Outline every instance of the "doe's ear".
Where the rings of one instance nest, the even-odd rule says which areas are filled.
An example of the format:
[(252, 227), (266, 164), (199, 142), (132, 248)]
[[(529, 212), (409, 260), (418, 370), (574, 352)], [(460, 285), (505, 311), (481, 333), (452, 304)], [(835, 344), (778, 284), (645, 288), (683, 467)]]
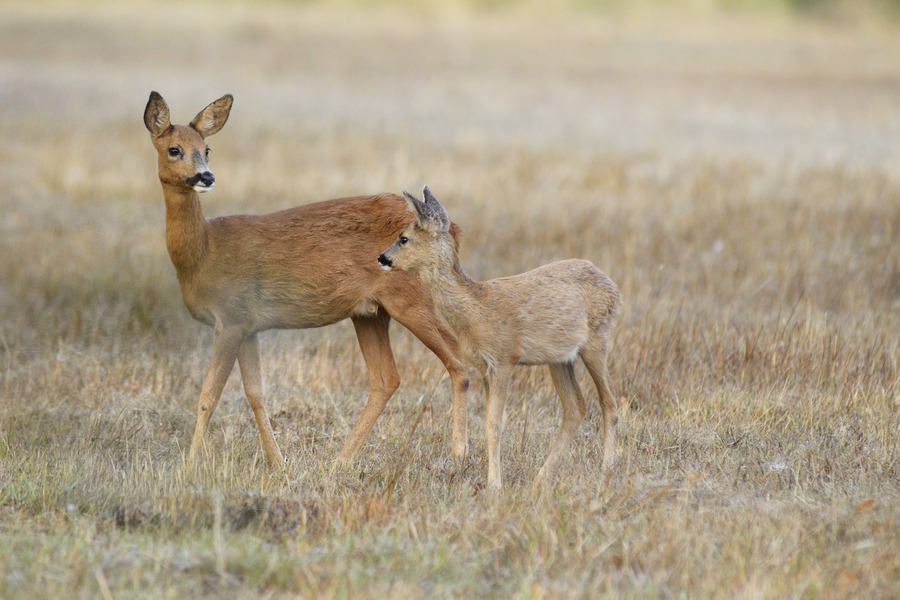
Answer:
[(210, 104), (198, 113), (195, 118), (191, 121), (190, 126), (200, 133), (201, 137), (205, 138), (218, 132), (225, 124), (229, 116), (233, 101), (232, 95), (228, 94), (215, 101)]
[(143, 116), (145, 125), (148, 130), (153, 137), (158, 137), (170, 128), (170, 119), (168, 106), (160, 94), (153, 90), (150, 94)]

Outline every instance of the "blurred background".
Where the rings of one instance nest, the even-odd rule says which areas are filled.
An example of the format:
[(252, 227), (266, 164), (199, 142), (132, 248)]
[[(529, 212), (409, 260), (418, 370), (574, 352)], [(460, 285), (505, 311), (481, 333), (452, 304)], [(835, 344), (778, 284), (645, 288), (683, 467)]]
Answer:
[(479, 145), (559, 145), (587, 154), (654, 155), (678, 162), (697, 155), (720, 158), (749, 157), (763, 162), (844, 163), (897, 169), (896, 67), (898, 54), (895, 26), (900, 18), (900, 3), (890, 0), (636, 0), (548, 0), (353, 1), (315, 0), (303, 2), (40, 2), (2, 2), (2, 100), (4, 125), (52, 115), (87, 126), (134, 119), (151, 88), (170, 98), (177, 115), (228, 91), (238, 99), (232, 126), (258, 131), (298, 124), (325, 135), (341, 128), (409, 138)]
[[(861, 341), (890, 355), (892, 346), (870, 336), (896, 327), (900, 305), (900, 259), (893, 246), (900, 218), (900, 47), (898, 3), (886, 0), (513, 1), (105, 2), (0, 2), (0, 255), (0, 344), (7, 364), (3, 390), (35, 408), (80, 405), (89, 413), (100, 402), (145, 404), (163, 397), (189, 421), (210, 334), (187, 316), (164, 244), (164, 208), (142, 113), (151, 89), (168, 100), (174, 122), (186, 123), (210, 101), (230, 92), (236, 101), (226, 128), (210, 140), (217, 190), (203, 199), (205, 214), (260, 213), (333, 197), (431, 187), (465, 231), (462, 262), (477, 279), (506, 275), (575, 255), (593, 260), (619, 284), (627, 301), (613, 368), (624, 398), (637, 406), (662, 407), (697, 380), (744, 381), (744, 370), (766, 382), (826, 376), (848, 390), (859, 383), (827, 362), (811, 360), (823, 335), (848, 353), (835, 357), (850, 370)], [(318, 331), (267, 334), (272, 355), (294, 374), (287, 382), (274, 379), (274, 397), (291, 398), (278, 384), (364, 394), (365, 379), (348, 322)], [(440, 366), (396, 327), (404, 378), (428, 378)], [(322, 381), (291, 361), (298, 342), (316, 360)], [(76, 386), (64, 373), (83, 373), (85, 361), (110, 371)], [(782, 336), (796, 345), (806, 372), (785, 360)], [(350, 393), (345, 419), (352, 424), (357, 402)], [(762, 330), (773, 331), (767, 347), (756, 348)], [(113, 355), (122, 362), (123, 375), (102, 358)], [(126, 347), (145, 357), (128, 363)], [(896, 357), (882, 363), (896, 370)]]
[[(259, 597), (264, 592), (311, 596), (478, 596), (487, 590), (501, 597), (716, 596), (733, 589), (736, 597), (898, 597), (897, 572), (900, 282), (900, 0), (598, 0), (20, 1), (0, 0), (0, 575), (0, 597), (98, 597), (152, 590), (153, 597)], [(351, 471), (328, 471), (365, 401), (368, 379), (348, 321), (319, 330), (266, 333), (261, 337), (269, 410), (289, 467), (281, 473), (268, 472), (237, 375), (231, 378), (210, 429), (210, 454), (200, 475), (183, 470), (182, 453), (193, 431), (198, 391), (209, 359), (211, 332), (188, 316), (164, 242), (165, 213), (153, 149), (141, 117), (151, 89), (163, 94), (177, 123), (188, 123), (205, 105), (229, 92), (236, 98), (227, 126), (209, 140), (217, 188), (202, 198), (206, 216), (266, 212), (333, 197), (430, 187), (463, 229), (462, 264), (476, 279), (510, 275), (565, 257), (589, 258), (618, 282), (626, 304), (613, 338), (611, 378), (622, 409), (619, 471), (601, 479), (595, 409), (557, 483), (559, 493), (536, 504), (527, 491), (559, 422), (558, 405), (544, 369), (520, 369), (507, 415), (506, 500), (496, 512), (476, 503), (484, 481), (483, 395), (476, 384), (469, 402), (471, 461), (458, 473), (449, 461), (449, 386), (440, 363), (398, 325), (391, 328), (402, 384)]]

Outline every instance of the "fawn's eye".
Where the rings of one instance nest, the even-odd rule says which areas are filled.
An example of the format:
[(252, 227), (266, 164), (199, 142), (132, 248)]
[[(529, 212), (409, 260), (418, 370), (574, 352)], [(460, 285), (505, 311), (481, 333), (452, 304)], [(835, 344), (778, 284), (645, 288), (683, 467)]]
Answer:
[(205, 150), (205, 157), (208, 161), (210, 153), (210, 149), (208, 146)]
[(182, 152), (180, 148), (176, 147), (170, 147), (168, 150), (168, 154), (170, 157), (177, 158), (181, 156)]
[(409, 239), (405, 236), (400, 236), (398, 242), (399, 240), (400, 245), (406, 245), (409, 241)]

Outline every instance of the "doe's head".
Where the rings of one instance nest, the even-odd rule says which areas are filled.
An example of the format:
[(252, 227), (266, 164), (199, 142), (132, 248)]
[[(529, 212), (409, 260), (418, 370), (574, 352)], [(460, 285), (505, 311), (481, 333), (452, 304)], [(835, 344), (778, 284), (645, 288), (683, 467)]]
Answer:
[(209, 147), (206, 142), (206, 138), (218, 132), (226, 124), (233, 102), (233, 96), (226, 95), (210, 104), (198, 113), (189, 125), (171, 125), (169, 109), (161, 95), (154, 91), (150, 96), (144, 112), (144, 123), (151, 135), (151, 139), (158, 152), (158, 163), (159, 177), (163, 185), (203, 192), (211, 190), (216, 180), (208, 167)]
[(446, 210), (433, 195), (427, 185), (423, 189), (424, 202), (404, 191), (404, 196), (412, 212), (416, 215), (416, 219), (406, 227), (395, 242), (378, 257), (378, 263), (384, 270), (419, 271), (429, 266), (433, 266), (452, 257), (455, 250), (455, 242), (450, 234), (451, 222)]

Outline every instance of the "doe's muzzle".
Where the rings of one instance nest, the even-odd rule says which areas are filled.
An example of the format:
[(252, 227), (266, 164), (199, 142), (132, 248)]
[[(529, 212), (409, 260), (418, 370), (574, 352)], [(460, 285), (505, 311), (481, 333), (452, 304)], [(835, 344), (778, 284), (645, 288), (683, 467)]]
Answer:
[(201, 173), (197, 173), (186, 180), (187, 184), (195, 188), (212, 188), (215, 182), (215, 177), (210, 171), (206, 171)]

